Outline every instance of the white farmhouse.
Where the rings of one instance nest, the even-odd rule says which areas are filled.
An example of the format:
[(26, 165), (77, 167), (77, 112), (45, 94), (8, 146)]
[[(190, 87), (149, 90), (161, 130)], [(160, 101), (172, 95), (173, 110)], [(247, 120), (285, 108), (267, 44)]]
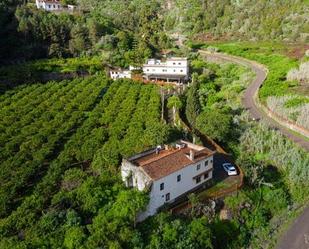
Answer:
[(184, 83), (189, 79), (189, 66), (187, 58), (173, 57), (169, 58), (167, 58), (166, 61), (162, 62), (161, 60), (153, 59), (149, 59), (146, 64), (143, 65), (143, 69), (144, 77), (148, 80), (154, 80), (156, 81), (161, 80), (169, 82), (173, 82)]
[(213, 158), (214, 152), (204, 147), (196, 145), (182, 140), (173, 147), (165, 146), (165, 148), (158, 147), (141, 153), (127, 159), (123, 159), (121, 170), (122, 178), (127, 187), (134, 187), (141, 191), (149, 191), (150, 200), (145, 212), (139, 214), (137, 219), (141, 221), (157, 212), (157, 209), (166, 203), (171, 203), (206, 184), (212, 178), (213, 166)]
[(132, 75), (131, 70), (126, 70), (118, 68), (113, 68), (115, 69), (110, 69), (109, 71), (110, 77), (114, 80), (122, 78), (127, 78), (131, 79)]
[(43, 9), (47, 11), (58, 11), (63, 9), (62, 4), (61, 6), (60, 0), (36, 0), (36, 5), (38, 9)]

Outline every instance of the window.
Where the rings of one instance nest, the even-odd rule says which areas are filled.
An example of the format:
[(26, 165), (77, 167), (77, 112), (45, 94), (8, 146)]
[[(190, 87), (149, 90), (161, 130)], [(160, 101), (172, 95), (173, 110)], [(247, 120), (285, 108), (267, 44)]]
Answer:
[(181, 62), (179, 62), (178, 65), (181, 65)]
[(51, 5), (48, 5), (48, 8), (51, 8)]
[(164, 183), (161, 183), (160, 185), (160, 189), (161, 191), (164, 190)]
[(196, 168), (196, 170), (200, 170), (200, 166), (202, 165), (198, 164)]
[(204, 174), (204, 179), (208, 179), (209, 175), (208, 171), (207, 173)]
[(165, 200), (168, 201), (170, 200), (170, 193), (167, 193), (165, 197)]
[(206, 160), (205, 163), (205, 167), (209, 166), (208, 165), (208, 160)]
[(201, 176), (197, 176), (196, 179), (196, 184), (200, 183), (201, 181)]
[(53, 8), (55, 8), (55, 5), (53, 5)]
[(210, 163), (213, 163), (213, 159), (212, 160), (211, 158)]
[(173, 65), (176, 65), (175, 61), (174, 63), (173, 61)]
[(178, 175), (177, 178), (177, 182), (180, 182), (181, 180), (181, 175)]
[(181, 72), (183, 72), (182, 68), (180, 71)]
[(173, 71), (174, 72), (176, 72), (175, 68)]
[(133, 178), (132, 171), (131, 173), (127, 178), (127, 187), (133, 187)]

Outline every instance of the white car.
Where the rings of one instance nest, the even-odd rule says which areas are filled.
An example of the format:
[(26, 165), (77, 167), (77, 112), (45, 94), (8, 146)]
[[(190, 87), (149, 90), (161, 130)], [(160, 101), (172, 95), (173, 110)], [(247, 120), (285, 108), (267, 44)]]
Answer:
[(237, 175), (237, 171), (235, 167), (236, 166), (234, 166), (230, 163), (223, 163), (222, 166), (225, 171), (226, 171), (229, 176), (232, 176)]

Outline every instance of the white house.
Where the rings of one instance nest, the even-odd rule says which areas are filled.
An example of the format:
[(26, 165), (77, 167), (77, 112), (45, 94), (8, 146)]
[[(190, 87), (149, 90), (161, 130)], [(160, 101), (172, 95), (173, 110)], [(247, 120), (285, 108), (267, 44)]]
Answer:
[(166, 61), (162, 62), (161, 60), (153, 59), (149, 59), (146, 64), (143, 65), (143, 69), (144, 77), (148, 80), (156, 80), (154, 81), (161, 80), (171, 82), (185, 83), (189, 78), (189, 66), (187, 58), (173, 57), (169, 58), (167, 58)]
[(157, 212), (157, 209), (166, 203), (171, 203), (178, 199), (199, 188), (212, 178), (213, 164), (213, 158), (214, 152), (204, 147), (196, 145), (182, 140), (174, 146), (166, 146), (162, 150), (160, 145), (156, 148), (148, 150), (127, 159), (123, 159), (121, 170), (122, 178), (127, 187), (134, 187), (141, 191), (149, 191), (150, 200), (146, 210), (138, 215), (137, 219), (141, 221)]
[(131, 78), (132, 76), (131, 70), (126, 70), (118, 68), (114, 68), (109, 70), (110, 77), (115, 80), (117, 79), (124, 78)]
[(63, 9), (62, 4), (61, 6), (60, 0), (36, 0), (36, 5), (38, 9), (43, 9), (47, 11), (58, 11)]

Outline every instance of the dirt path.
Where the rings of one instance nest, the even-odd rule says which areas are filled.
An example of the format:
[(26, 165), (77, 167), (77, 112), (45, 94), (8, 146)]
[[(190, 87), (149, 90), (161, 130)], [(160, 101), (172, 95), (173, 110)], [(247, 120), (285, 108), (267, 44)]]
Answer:
[[(252, 116), (256, 119), (260, 119), (265, 122), (270, 126), (279, 130), (287, 137), (304, 148), (309, 152), (309, 142), (301, 137), (296, 135), (286, 128), (281, 125), (271, 118), (256, 106), (254, 99), (260, 87), (263, 83), (267, 76), (267, 70), (256, 63), (242, 58), (216, 53), (210, 53), (200, 50), (199, 52), (202, 54), (212, 58), (231, 62), (236, 63), (250, 67), (256, 74), (256, 77), (249, 87), (246, 90), (243, 99), (243, 104), (250, 112)], [(277, 249), (309, 249), (309, 207), (307, 207), (301, 215), (294, 221), (292, 225), (279, 241)]]

